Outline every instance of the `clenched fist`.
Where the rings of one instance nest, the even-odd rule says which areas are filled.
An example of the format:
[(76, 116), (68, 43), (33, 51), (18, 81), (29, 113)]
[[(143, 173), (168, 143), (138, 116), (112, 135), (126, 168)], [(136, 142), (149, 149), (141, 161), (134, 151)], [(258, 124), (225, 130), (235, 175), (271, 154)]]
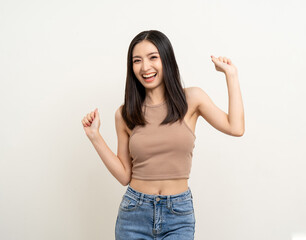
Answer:
[(99, 133), (100, 121), (99, 113), (97, 108), (92, 112), (88, 113), (82, 120), (83, 128), (87, 136), (87, 137), (92, 138), (98, 133)]
[(212, 61), (215, 65), (215, 69), (218, 71), (222, 72), (226, 74), (235, 74), (235, 76), (238, 72), (237, 67), (232, 63), (231, 59), (224, 57), (220, 56), (217, 58), (212, 55), (211, 54), (211, 59)]

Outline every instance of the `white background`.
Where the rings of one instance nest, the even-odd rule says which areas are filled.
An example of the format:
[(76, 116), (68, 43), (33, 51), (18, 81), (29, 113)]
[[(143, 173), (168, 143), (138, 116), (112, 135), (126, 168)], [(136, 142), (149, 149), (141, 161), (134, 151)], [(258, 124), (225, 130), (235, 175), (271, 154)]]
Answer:
[(228, 93), (224, 74), (216, 71), (209, 55), (229, 57), (237, 67), (245, 112), (245, 134), (239, 138), (223, 134), (215, 129), (200, 116), (196, 128), (196, 138), (192, 168), (189, 184), (193, 193), (196, 221), (195, 239), (224, 240), (287, 240), (306, 233), (306, 180), (305, 119), (306, 88), (305, 79), (306, 33), (305, 0), (281, 1), (225, 1), (180, 1), (176, 0), (134, 1), (72, 1), (64, 0), (48, 1), (0, 1), (0, 105), (1, 109), (0, 130), (0, 240), (83, 240), (114, 239), (114, 228), (119, 204), (126, 189), (110, 174), (86, 136), (80, 121), (86, 114), (98, 107), (101, 119), (100, 133), (115, 154), (117, 149), (117, 140), (114, 117), (115, 111), (124, 101), (127, 50), (132, 38), (142, 31), (156, 29), (166, 34), (172, 43), (185, 87), (196, 86), (201, 87), (223, 111), (228, 112)]

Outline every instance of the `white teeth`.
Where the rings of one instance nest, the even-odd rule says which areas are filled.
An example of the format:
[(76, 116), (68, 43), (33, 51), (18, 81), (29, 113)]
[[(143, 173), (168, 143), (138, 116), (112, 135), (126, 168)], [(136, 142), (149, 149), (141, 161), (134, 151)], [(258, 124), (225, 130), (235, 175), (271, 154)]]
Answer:
[(147, 78), (155, 75), (155, 73), (147, 75), (142, 75)]

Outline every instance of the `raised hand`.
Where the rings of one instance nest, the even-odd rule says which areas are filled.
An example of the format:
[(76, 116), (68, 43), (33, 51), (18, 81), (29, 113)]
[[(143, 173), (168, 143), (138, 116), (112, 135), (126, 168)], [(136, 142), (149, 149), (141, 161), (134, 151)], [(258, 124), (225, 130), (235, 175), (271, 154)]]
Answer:
[(229, 58), (219, 56), (218, 58), (217, 58), (212, 55), (211, 54), (211, 59), (214, 64), (215, 64), (215, 68), (217, 71), (224, 72), (226, 74), (237, 74), (238, 72), (237, 68), (232, 62)]
[(100, 119), (97, 107), (95, 110), (89, 113), (83, 118), (82, 122), (84, 131), (85, 131), (86, 135), (90, 138), (94, 137), (98, 132), (99, 134), (100, 120)]

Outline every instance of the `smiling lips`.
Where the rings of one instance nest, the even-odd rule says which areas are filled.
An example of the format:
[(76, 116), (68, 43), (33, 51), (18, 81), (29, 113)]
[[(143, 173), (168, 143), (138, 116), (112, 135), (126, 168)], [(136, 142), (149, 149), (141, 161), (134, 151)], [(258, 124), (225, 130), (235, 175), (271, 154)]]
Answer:
[(150, 73), (148, 74), (144, 74), (142, 75), (144, 79), (146, 82), (150, 82), (154, 81), (155, 77), (156, 77), (157, 73)]
[(150, 73), (148, 74), (143, 74), (142, 76), (145, 78), (149, 78), (155, 75), (155, 73)]

